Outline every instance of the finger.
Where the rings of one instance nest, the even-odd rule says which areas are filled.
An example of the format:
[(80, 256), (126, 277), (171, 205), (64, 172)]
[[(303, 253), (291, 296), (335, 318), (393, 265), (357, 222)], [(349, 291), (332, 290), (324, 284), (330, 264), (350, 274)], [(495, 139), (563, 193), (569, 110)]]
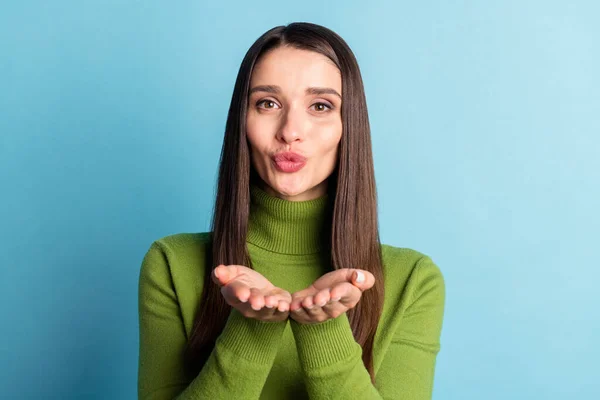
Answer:
[(268, 295), (264, 297), (264, 306), (267, 308), (271, 309), (277, 306), (279, 302), (278, 296), (274, 295)]
[(292, 302), (292, 296), (288, 291), (283, 289), (277, 288), (275, 291), (275, 293), (278, 297), (280, 301), (281, 300), (288, 302), (288, 304)]
[(322, 307), (316, 305), (309, 309), (304, 309), (305, 311), (308, 315), (310, 319), (310, 322), (315, 323), (322, 322), (330, 318), (325, 313)]
[(265, 295), (265, 306), (270, 308), (277, 307), (279, 302), (282, 301), (286, 302), (289, 305), (292, 301), (292, 295), (287, 291), (280, 288), (274, 288)]
[(314, 304), (314, 297), (308, 297), (303, 300), (302, 305), (306, 313), (310, 318), (310, 322), (319, 322), (324, 321), (327, 317), (324, 312), (321, 306)]
[(257, 313), (261, 320), (271, 320), (272, 318), (276, 313), (280, 315), (280, 313), (278, 313), (277, 308), (267, 308), (266, 306), (256, 312)]
[(301, 304), (303, 308), (307, 309), (307, 310), (312, 308), (314, 304), (313, 297), (311, 296), (307, 296), (302, 300)]
[(223, 286), (226, 285), (236, 278), (240, 273), (236, 265), (220, 265), (215, 268), (213, 272), (213, 276), (217, 278), (217, 283)]
[(320, 291), (313, 297), (313, 303), (318, 306), (321, 307), (328, 303), (330, 299), (330, 291), (329, 289), (325, 289)]
[(335, 318), (342, 314), (343, 313), (349, 310), (350, 308), (339, 301), (331, 301), (326, 304), (326, 305), (322, 307), (323, 312), (331, 318)]
[(290, 310), (293, 311), (294, 311), (302, 307), (302, 300), (303, 302), (305, 296), (302, 296), (297, 293), (296, 293), (292, 296), (292, 300), (290, 303)]
[(263, 308), (265, 304), (264, 297), (263, 293), (259, 290), (255, 288), (251, 288), (253, 289), (250, 289), (250, 296), (248, 300), (249, 303), (252, 309), (256, 311), (260, 310)]
[(290, 308), (290, 303), (284, 300), (280, 300), (278, 303), (277, 307), (277, 311), (282, 313), (286, 313), (289, 312)]
[(350, 309), (354, 308), (360, 299), (362, 294), (360, 290), (349, 283), (345, 283), (337, 286), (333, 289), (330, 301), (322, 307), (324, 313), (330, 317), (328, 318), (337, 318), (337, 317)]
[(350, 270), (351, 272), (350, 282), (362, 291), (372, 288), (375, 282), (375, 278), (373, 274), (368, 271), (359, 269), (353, 269), (355, 270)]
[(222, 286), (226, 285), (229, 280), (229, 273), (227, 267), (221, 264), (214, 268), (212, 273), (211, 276), (213, 280), (217, 285)]
[(351, 284), (346, 282), (336, 285), (331, 291), (331, 301), (338, 301), (346, 305), (353, 305), (359, 301), (362, 293), (358, 288)]
[(292, 311), (290, 308), (290, 310), (291, 314), (290, 314), (293, 319), (300, 322), (305, 323), (311, 320), (311, 318), (303, 307), (300, 307)]
[(245, 284), (241, 282), (235, 280), (230, 283), (226, 285), (221, 288), (221, 292), (230, 305), (241, 303), (246, 303), (248, 300), (251, 294), (250, 288)]
[(331, 318), (327, 315), (322, 307), (316, 306), (311, 309), (306, 311), (310, 317), (310, 321), (308, 322), (314, 323), (318, 323), (323, 322)]

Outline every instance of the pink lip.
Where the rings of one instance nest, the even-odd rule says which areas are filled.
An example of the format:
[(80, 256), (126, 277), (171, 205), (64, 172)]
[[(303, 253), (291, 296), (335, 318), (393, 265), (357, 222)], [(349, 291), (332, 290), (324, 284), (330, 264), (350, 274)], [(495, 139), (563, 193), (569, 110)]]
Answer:
[(276, 168), (282, 172), (291, 173), (296, 172), (303, 168), (306, 164), (306, 158), (296, 153), (290, 152), (282, 152), (273, 156), (272, 159)]

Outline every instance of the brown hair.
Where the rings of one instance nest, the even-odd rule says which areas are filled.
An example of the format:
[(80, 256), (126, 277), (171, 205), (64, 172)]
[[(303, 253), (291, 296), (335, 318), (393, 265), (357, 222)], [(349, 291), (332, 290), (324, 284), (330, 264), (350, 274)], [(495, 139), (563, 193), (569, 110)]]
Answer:
[(376, 283), (373, 288), (364, 292), (357, 306), (347, 312), (355, 339), (363, 348), (363, 362), (374, 383), (373, 356), (373, 343), (383, 306), (384, 290), (381, 251), (378, 228), (376, 190), (367, 107), (360, 70), (354, 55), (344, 40), (334, 32), (324, 27), (309, 23), (294, 23), (271, 29), (258, 38), (245, 55), (238, 73), (228, 114), (221, 154), (216, 198), (212, 226), (212, 250), (208, 261), (212, 268), (206, 268), (200, 305), (186, 352), (189, 371), (192, 377), (197, 374), (208, 357), (228, 318), (230, 307), (224, 300), (217, 285), (213, 283), (210, 274), (217, 265), (224, 264), (251, 265), (246, 243), (250, 205), (250, 184), (254, 179), (245, 129), (249, 87), (253, 69), (259, 58), (268, 51), (281, 46), (287, 46), (317, 52), (329, 58), (341, 71), (343, 101), (341, 110), (343, 130), (338, 151), (338, 163), (328, 182), (331, 219), (329, 241), (332, 268), (361, 268), (374, 274)]

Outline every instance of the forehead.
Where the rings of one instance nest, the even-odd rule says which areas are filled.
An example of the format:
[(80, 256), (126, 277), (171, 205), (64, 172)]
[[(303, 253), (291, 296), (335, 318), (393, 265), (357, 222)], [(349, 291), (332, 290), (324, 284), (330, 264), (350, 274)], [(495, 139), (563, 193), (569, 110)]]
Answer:
[(339, 70), (331, 60), (320, 53), (288, 47), (279, 47), (264, 54), (258, 61), (254, 68), (251, 79), (251, 86), (262, 85), (276, 85), (281, 86), (283, 90), (303, 90), (307, 87), (330, 87), (341, 93), (341, 75)]

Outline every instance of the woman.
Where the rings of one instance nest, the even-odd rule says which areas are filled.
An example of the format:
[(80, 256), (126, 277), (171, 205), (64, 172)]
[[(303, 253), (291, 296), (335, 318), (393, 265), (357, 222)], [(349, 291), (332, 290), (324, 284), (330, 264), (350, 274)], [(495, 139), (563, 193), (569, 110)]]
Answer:
[(324, 27), (304, 22), (270, 29), (251, 46), (240, 67), (226, 125), (211, 233), (175, 234), (153, 242), (142, 263), (139, 288), (140, 352), (138, 391), (140, 399), (382, 399), (430, 399), (443, 316), (445, 289), (442, 273), (429, 257), (411, 249), (380, 245), (378, 232), (376, 194), (367, 109), (361, 75), (355, 57), (341, 37)]

